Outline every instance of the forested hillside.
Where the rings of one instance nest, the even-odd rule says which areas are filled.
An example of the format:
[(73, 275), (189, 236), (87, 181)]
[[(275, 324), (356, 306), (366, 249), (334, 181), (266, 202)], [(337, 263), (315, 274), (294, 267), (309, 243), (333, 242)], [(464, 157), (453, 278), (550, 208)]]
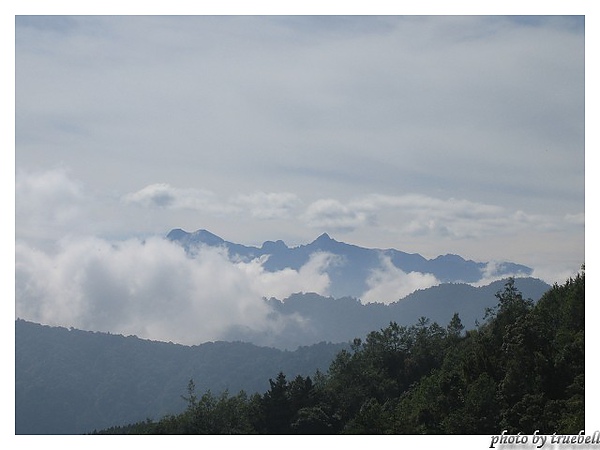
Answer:
[(297, 375), (311, 375), (316, 369), (326, 370), (335, 355), (348, 345), (323, 343), (299, 348), (295, 351), (283, 351), (240, 342), (214, 342), (193, 346), (187, 346), (96, 332), (45, 326), (17, 319), (16, 323), (15, 372), (16, 434), (79, 434), (114, 425), (152, 418), (156, 420), (167, 414), (184, 411), (186, 403), (180, 398), (190, 378), (194, 379), (199, 389), (215, 392), (244, 390), (249, 393), (262, 392), (269, 387), (268, 378), (279, 371)]
[(583, 271), (577, 276), (551, 288), (537, 304), (523, 297), (510, 279), (496, 295), (497, 305), (487, 310), (487, 320), (475, 329), (465, 331), (459, 316), (455, 315), (448, 324), (440, 325), (424, 317), (412, 326), (401, 326), (393, 322), (383, 329), (369, 333), (365, 340), (355, 339), (350, 348), (339, 352), (325, 373), (317, 372), (311, 376), (287, 376), (283, 371), (269, 380), (269, 389), (262, 394), (198, 394), (193, 379), (189, 382), (186, 396), (187, 409), (179, 415), (169, 415), (158, 421), (148, 421), (105, 430), (101, 433), (194, 434), (244, 433), (281, 434), (293, 433), (316, 434), (323, 433), (496, 434), (505, 429), (510, 433), (575, 434), (584, 428), (584, 355), (585, 275)]

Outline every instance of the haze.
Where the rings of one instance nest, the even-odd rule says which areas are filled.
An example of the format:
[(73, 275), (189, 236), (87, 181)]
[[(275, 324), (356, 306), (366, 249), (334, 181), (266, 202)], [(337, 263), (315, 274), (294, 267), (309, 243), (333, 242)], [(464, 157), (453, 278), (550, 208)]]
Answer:
[[(342, 241), (371, 248), (393, 248), (430, 257), (451, 252), (476, 261), (512, 261), (534, 267), (534, 275), (550, 283), (561, 282), (584, 264), (584, 20), (582, 16), (514, 17), (492, 16), (352, 16), (19, 16), (16, 20), (16, 310), (19, 317), (40, 322), (137, 334), (153, 338), (183, 340), (199, 321), (208, 325), (191, 337), (196, 340), (216, 338), (222, 324), (233, 322), (260, 328), (268, 314), (260, 297), (312, 290), (326, 294), (328, 281), (320, 269), (326, 257), (299, 271), (265, 274), (259, 265), (244, 265), (211, 251), (198, 261), (190, 261), (180, 249), (161, 240), (171, 228), (207, 229), (230, 241), (251, 245), (282, 238), (289, 246), (308, 243), (324, 231)], [(419, 277), (410, 289), (434, 284), (435, 280)], [(394, 286), (406, 273), (381, 279)]]

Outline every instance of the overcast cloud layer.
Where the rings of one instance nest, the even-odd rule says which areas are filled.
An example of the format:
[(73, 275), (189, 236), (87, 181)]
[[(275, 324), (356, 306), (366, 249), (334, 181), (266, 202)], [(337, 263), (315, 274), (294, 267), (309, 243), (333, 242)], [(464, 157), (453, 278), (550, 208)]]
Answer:
[[(173, 246), (155, 239), (173, 228), (207, 229), (230, 241), (251, 245), (282, 238), (289, 246), (308, 243), (324, 231), (336, 239), (366, 247), (389, 248), (420, 253), (429, 258), (450, 252), (479, 261), (512, 261), (534, 267), (534, 274), (552, 283), (574, 273), (584, 261), (584, 19), (575, 17), (150, 17), (57, 17), (18, 17), (16, 23), (16, 175), (17, 315), (99, 328), (104, 316), (92, 312), (104, 302), (117, 302), (101, 307), (130, 321), (121, 327), (139, 335), (170, 336), (177, 330), (166, 331), (151, 317), (169, 297), (190, 322), (204, 315), (212, 324), (193, 338), (218, 337), (217, 327), (234, 324), (261, 327), (268, 312), (261, 305), (261, 295), (282, 296), (296, 289), (327, 292), (327, 278), (320, 272), (328, 257), (319, 254), (304, 271), (266, 274), (259, 262), (238, 266), (223, 255), (208, 253), (205, 259), (193, 263)], [(384, 260), (381, 271), (373, 274), (365, 302), (393, 289), (401, 293), (436, 282), (425, 275), (396, 273)], [(148, 303), (147, 323), (134, 323), (144, 298)], [(205, 293), (189, 296), (210, 280), (219, 280)], [(127, 298), (126, 306), (114, 300), (112, 293)], [(211, 276), (217, 266), (226, 277)]]

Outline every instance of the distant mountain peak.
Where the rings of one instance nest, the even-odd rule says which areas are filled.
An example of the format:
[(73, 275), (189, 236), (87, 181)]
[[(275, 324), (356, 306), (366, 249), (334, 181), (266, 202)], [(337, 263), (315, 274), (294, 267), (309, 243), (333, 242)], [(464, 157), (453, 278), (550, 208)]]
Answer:
[(329, 242), (334, 241), (329, 235), (329, 234), (325, 232), (321, 234), (314, 242)]
[(175, 228), (177, 229), (172, 229), (167, 235), (167, 239), (177, 241), (182, 239), (186, 237), (190, 234), (189, 233), (179, 228)]
[(192, 235), (202, 239), (203, 241), (209, 243), (206, 241), (220, 242), (224, 242), (224, 240), (220, 237), (204, 229), (200, 229), (192, 233)]
[(280, 240), (276, 240), (278, 241), (265, 241), (262, 245), (261, 249), (268, 252), (282, 250), (287, 250), (288, 248), (284, 241)]
[(217, 246), (222, 245), (226, 242), (222, 238), (204, 229), (200, 229), (191, 233), (178, 228), (170, 231), (167, 235), (167, 239), (187, 244), (192, 243), (202, 243), (211, 246)]
[(433, 261), (461, 261), (459, 262), (467, 261), (464, 258), (459, 255), (453, 254), (447, 253), (449, 254), (441, 255), (437, 256)]

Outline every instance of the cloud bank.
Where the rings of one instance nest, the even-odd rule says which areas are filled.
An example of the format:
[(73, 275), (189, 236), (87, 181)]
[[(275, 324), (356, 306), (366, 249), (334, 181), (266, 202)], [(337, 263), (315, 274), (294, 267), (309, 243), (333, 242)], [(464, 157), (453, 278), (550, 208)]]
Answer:
[(383, 222), (390, 229), (392, 221), (388, 217), (395, 216), (400, 224), (392, 225), (398, 234), (417, 237), (430, 237), (450, 239), (478, 239), (492, 236), (517, 234), (524, 230), (534, 229), (541, 232), (573, 229), (584, 225), (584, 213), (560, 215), (528, 213), (522, 210), (512, 210), (502, 206), (456, 198), (438, 198), (420, 194), (409, 193), (398, 195), (371, 194), (344, 201), (333, 198), (324, 198), (313, 201), (305, 207), (299, 195), (287, 192), (257, 192), (235, 195), (224, 201), (211, 191), (176, 187), (160, 183), (146, 186), (138, 191), (123, 195), (124, 202), (147, 208), (190, 209), (216, 216), (238, 217), (249, 216), (261, 220), (298, 220), (307, 227), (318, 230), (326, 230), (344, 234), (367, 228), (378, 229)]
[(25, 244), (16, 242), (16, 315), (20, 318), (51, 325), (71, 326), (83, 329), (135, 335), (145, 338), (191, 344), (220, 339), (233, 327), (241, 327), (256, 331), (264, 331), (284, 326), (283, 319), (275, 317), (262, 298), (273, 296), (284, 298), (294, 292), (309, 290), (326, 295), (330, 278), (323, 272), (330, 260), (329, 255), (316, 254), (298, 272), (290, 269), (272, 273), (265, 272), (259, 260), (246, 263), (232, 262), (222, 249), (201, 248), (193, 259), (188, 257), (180, 246), (160, 238), (112, 243), (95, 237), (62, 241), (59, 251), (53, 254), (43, 252)]
[(368, 290), (362, 294), (361, 299), (363, 303), (382, 303), (387, 304), (395, 302), (403, 298), (413, 292), (419, 289), (425, 289), (440, 284), (436, 277), (431, 274), (416, 272), (407, 273), (396, 267), (388, 256), (383, 255), (381, 258), (381, 267), (373, 271), (367, 280)]
[[(236, 192), (223, 197), (209, 189), (160, 183), (149, 184), (131, 192), (95, 189), (76, 177), (65, 166), (42, 171), (16, 171), (16, 238), (32, 245), (53, 247), (55, 242), (66, 237), (95, 235), (106, 239), (124, 240), (130, 237), (163, 236), (172, 228), (207, 229), (241, 243), (259, 245), (266, 240), (283, 239), (289, 244), (296, 245), (306, 242), (323, 232), (345, 235), (345, 241), (366, 247), (389, 247), (433, 257), (446, 253), (457, 253), (468, 258), (486, 261), (499, 260), (512, 260), (535, 268), (551, 264), (554, 268), (540, 272), (548, 275), (552, 272), (576, 271), (583, 262), (575, 258), (554, 260), (548, 257), (548, 252), (575, 253), (573, 240), (582, 234), (585, 224), (585, 213), (562, 214), (549, 211), (543, 214), (455, 197), (444, 198), (412, 193), (390, 195), (373, 193), (348, 199), (326, 197), (309, 200), (304, 193), (265, 191)], [(261, 229), (262, 239), (247, 240), (244, 234), (257, 227)], [(543, 278), (551, 284), (563, 279)], [(471, 248), (468, 253), (457, 248)]]

